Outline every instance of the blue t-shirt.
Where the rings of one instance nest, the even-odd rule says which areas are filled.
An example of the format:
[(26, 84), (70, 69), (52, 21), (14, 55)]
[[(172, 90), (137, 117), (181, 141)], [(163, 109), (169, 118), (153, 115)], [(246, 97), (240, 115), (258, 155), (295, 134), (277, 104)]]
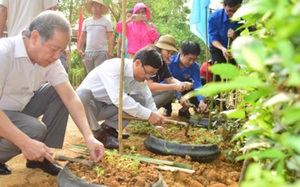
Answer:
[[(202, 86), (200, 76), (200, 67), (197, 62), (194, 62), (192, 66), (188, 68), (184, 67), (182, 70), (179, 65), (180, 54), (170, 57), (172, 58), (172, 59), (171, 63), (168, 65), (169, 69), (172, 74), (172, 76), (182, 82), (186, 81), (190, 82), (190, 80), (191, 78), (194, 82), (194, 90), (201, 87)], [(200, 102), (203, 98), (202, 96), (197, 96), (198, 101)]]
[[(243, 24), (241, 23), (235, 22), (231, 22), (229, 18), (227, 16), (224, 8), (222, 9), (220, 9), (210, 15), (208, 23), (209, 41), (210, 46), (212, 42), (215, 41), (219, 41), (223, 46), (227, 48), (228, 42), (228, 38), (227, 33), (230, 28), (234, 30), (235, 30), (241, 26)], [(240, 31), (236, 31), (236, 32), (239, 36)]]

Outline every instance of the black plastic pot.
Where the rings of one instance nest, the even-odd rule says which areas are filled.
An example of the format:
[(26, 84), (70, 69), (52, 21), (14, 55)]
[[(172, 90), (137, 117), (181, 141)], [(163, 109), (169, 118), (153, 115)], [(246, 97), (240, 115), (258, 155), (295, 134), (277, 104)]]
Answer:
[(165, 155), (172, 155), (184, 157), (187, 155), (191, 156), (192, 161), (197, 161), (203, 163), (211, 162), (219, 156), (221, 152), (219, 147), (215, 144), (196, 144), (185, 144), (175, 143), (161, 139), (158, 138), (151, 135), (144, 141), (144, 143), (145, 147), (150, 151), (156, 154)]
[[(73, 174), (69, 171), (68, 166), (69, 163), (67, 163), (63, 169), (58, 175), (57, 177), (57, 181), (58, 187), (107, 187), (109, 186), (91, 183), (79, 178)], [(150, 186), (155, 187), (165, 187), (167, 186), (164, 180), (161, 175), (160, 173), (159, 175), (159, 180), (155, 183)]]

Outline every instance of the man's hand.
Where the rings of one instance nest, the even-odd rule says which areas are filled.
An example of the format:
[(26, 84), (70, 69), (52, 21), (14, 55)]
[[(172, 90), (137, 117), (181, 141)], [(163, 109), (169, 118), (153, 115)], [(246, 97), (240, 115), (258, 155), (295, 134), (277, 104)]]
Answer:
[(33, 139), (30, 139), (28, 143), (26, 143), (26, 146), (22, 148), (21, 149), (22, 153), (26, 159), (33, 161), (37, 161), (41, 162), (45, 159), (49, 160), (51, 163), (55, 163), (55, 161), (52, 157), (51, 155), (53, 154), (50, 148), (48, 147), (43, 143)]
[(78, 50), (79, 55), (82, 57), (86, 56), (85, 55), (85, 54), (82, 50)]
[(154, 125), (155, 126), (160, 126), (164, 124), (164, 118), (160, 115), (158, 113), (152, 112), (148, 120), (150, 124)]
[(223, 56), (227, 59), (228, 58), (232, 58), (231, 54), (228, 52), (227, 48), (224, 47), (220, 50), (222, 50)]
[(180, 92), (181, 92), (185, 91), (185, 87), (183, 83), (177, 83), (173, 85), (175, 86), (174, 87), (175, 91)]
[(189, 105), (188, 100), (187, 100), (183, 97), (182, 96), (179, 100), (179, 102), (183, 107), (188, 108), (189, 108)]
[(188, 91), (192, 89), (193, 87), (193, 83), (191, 82), (183, 82), (185, 90), (186, 91)]
[(230, 28), (229, 30), (228, 28), (228, 33), (227, 34), (228, 38), (235, 39), (236, 37), (235, 31), (234, 30)]
[(206, 103), (205, 104), (203, 100), (201, 100), (198, 107), (200, 108), (202, 113), (208, 113), (209, 112), (208, 105)]
[(86, 139), (85, 139), (87, 147), (88, 147), (90, 154), (90, 160), (93, 162), (97, 162), (102, 159), (105, 155), (105, 150), (104, 145), (93, 136), (91, 134), (91, 136)]

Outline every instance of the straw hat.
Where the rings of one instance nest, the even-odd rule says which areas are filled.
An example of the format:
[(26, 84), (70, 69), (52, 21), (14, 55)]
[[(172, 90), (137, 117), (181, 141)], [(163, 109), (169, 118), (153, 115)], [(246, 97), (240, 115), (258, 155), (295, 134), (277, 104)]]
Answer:
[(103, 2), (103, 0), (93, 0), (89, 2), (88, 2), (85, 4), (86, 8), (89, 13), (92, 13), (91, 8), (92, 10), (92, 3), (94, 2), (98, 3), (102, 5), (101, 8), (101, 12), (102, 14), (106, 14), (109, 10), (108, 6), (106, 6)]
[(174, 54), (178, 52), (176, 48), (176, 42), (173, 36), (171, 35), (163, 35), (163, 37), (162, 35), (156, 43), (155, 46), (162, 49), (169, 50), (173, 51)]

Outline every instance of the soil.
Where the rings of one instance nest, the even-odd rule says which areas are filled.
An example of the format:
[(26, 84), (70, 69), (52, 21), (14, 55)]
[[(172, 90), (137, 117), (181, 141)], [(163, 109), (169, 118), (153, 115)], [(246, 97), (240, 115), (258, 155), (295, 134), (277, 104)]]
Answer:
[[(125, 128), (130, 134), (130, 138), (126, 140), (123, 140), (124, 150), (130, 154), (137, 154), (148, 157), (164, 160), (172, 161), (185, 164), (192, 165), (195, 172), (192, 174), (180, 171), (159, 171), (168, 186), (184, 187), (188, 186), (195, 187), (200, 187), (204, 186), (211, 187), (222, 187), (228, 186), (233, 187), (238, 186), (238, 182), (242, 166), (242, 162), (233, 162), (230, 154), (228, 157), (228, 152), (232, 152), (233, 146), (230, 142), (230, 138), (224, 136), (224, 130), (221, 128), (215, 130), (207, 131), (196, 127), (189, 129), (189, 138), (187, 139), (184, 135), (184, 129), (176, 128), (180, 130), (167, 130), (165, 134), (171, 134), (176, 137), (176, 141), (188, 140), (190, 142), (197, 141), (202, 144), (209, 143), (216, 143), (221, 149), (221, 155), (216, 159), (209, 163), (205, 163), (193, 162), (187, 155), (185, 158), (170, 155), (168, 156), (157, 155), (148, 151), (143, 143), (148, 134), (141, 133), (137, 133), (137, 131), (131, 128)], [(12, 170), (12, 174), (7, 176), (0, 176), (0, 182), (1, 186), (57, 186), (56, 177), (49, 175), (38, 169), (28, 169), (25, 165), (26, 161), (22, 154), (8, 161), (7, 164)], [(156, 170), (152, 164), (143, 164), (139, 166), (141, 171), (145, 169), (147, 174), (138, 174), (139, 179), (132, 180), (134, 176), (132, 175), (128, 177), (128, 171), (122, 171), (112, 164), (108, 164), (103, 168), (109, 169), (115, 172), (114, 174), (105, 173), (105, 176), (114, 183), (105, 184), (112, 187), (117, 186), (146, 186), (150, 182), (141, 178), (145, 176), (150, 180), (149, 174), (151, 174), (153, 180), (157, 180)], [(71, 144), (84, 144), (83, 139), (72, 119), (70, 117), (69, 121), (63, 149), (53, 149), (54, 152), (70, 157), (77, 157), (82, 155), (69, 150)], [(168, 118), (180, 121), (186, 120), (177, 116), (179, 106), (177, 104), (173, 104), (173, 112), (171, 117)], [(88, 177), (84, 176), (87, 181), (104, 184), (103, 177), (102, 178), (102, 182), (99, 182), (100, 178), (96, 178), (98, 173), (93, 170), (96, 176)], [(127, 177), (136, 183), (124, 183), (123, 179)], [(67, 162), (58, 162), (64, 166)], [(194, 140), (195, 135), (198, 135), (198, 139)], [(87, 171), (87, 169), (81, 169), (81, 171)], [(118, 183), (115, 181), (123, 181), (122, 183)], [(121, 171), (120, 173), (116, 173), (116, 170)], [(118, 179), (113, 179), (114, 175)], [(161, 114), (164, 110), (160, 110)], [(191, 113), (194, 113), (191, 108)], [(105, 163), (103, 159), (102, 163)]]

